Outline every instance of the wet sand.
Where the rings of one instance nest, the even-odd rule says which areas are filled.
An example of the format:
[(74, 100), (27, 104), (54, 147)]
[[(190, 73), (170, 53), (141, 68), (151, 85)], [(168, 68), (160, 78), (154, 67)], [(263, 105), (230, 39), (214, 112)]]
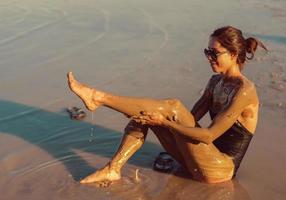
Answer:
[[(26, 199), (162, 199), (286, 199), (285, 189), (286, 179), (284, 168), (286, 161), (285, 153), (286, 107), (286, 2), (277, 0), (230, 0), (220, 0), (210, 4), (196, 0), (186, 1), (122, 1), (28, 0), (16, 1), (1, 0), (0, 5), (0, 92), (0, 188), (1, 200)], [(235, 179), (224, 184), (208, 185), (194, 181), (184, 173), (164, 174), (153, 171), (151, 167), (154, 158), (162, 149), (154, 135), (150, 132), (144, 146), (127, 164), (123, 171), (123, 178), (108, 188), (99, 188), (95, 185), (82, 185), (78, 183), (80, 179), (101, 167), (110, 159), (119, 144), (123, 129), (128, 121), (120, 114), (105, 108), (99, 108), (92, 116), (90, 112), (85, 120), (79, 121), (70, 120), (64, 109), (70, 106), (83, 107), (79, 99), (69, 91), (66, 81), (66, 72), (71, 71), (82, 81), (103, 90), (121, 95), (157, 98), (179, 98), (190, 109), (197, 99), (212, 73), (202, 51), (207, 46), (208, 36), (215, 28), (229, 24), (242, 29), (246, 35), (260, 38), (270, 50), (268, 54), (260, 50), (256, 55), (255, 59), (246, 65), (244, 73), (249, 79), (255, 82), (261, 103), (258, 127), (255, 135)], [(140, 182), (135, 182), (135, 169), (139, 169)], [(206, 116), (201, 123), (208, 125), (209, 120)]]

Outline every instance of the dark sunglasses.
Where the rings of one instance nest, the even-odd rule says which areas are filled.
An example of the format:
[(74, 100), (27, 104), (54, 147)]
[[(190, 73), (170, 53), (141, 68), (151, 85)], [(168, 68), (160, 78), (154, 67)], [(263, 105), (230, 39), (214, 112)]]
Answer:
[(207, 58), (209, 58), (210, 56), (211, 60), (217, 60), (218, 56), (222, 55), (223, 54), (228, 53), (228, 51), (220, 52), (216, 52), (215, 50), (209, 49), (204, 49), (204, 53)]

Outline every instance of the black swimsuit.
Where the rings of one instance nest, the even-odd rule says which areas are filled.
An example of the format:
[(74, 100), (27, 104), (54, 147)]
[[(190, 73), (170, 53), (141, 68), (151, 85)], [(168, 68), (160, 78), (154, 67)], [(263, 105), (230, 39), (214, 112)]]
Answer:
[[(226, 154), (232, 158), (235, 166), (233, 178), (235, 176), (237, 171), (244, 156), (252, 138), (254, 134), (250, 133), (238, 120), (230, 128), (213, 142), (214, 144), (221, 152)], [(231, 101), (235, 93), (233, 89), (224, 88), (219, 86), (216, 88), (217, 85), (222, 84), (220, 77), (216, 75), (213, 78), (212, 84), (209, 87), (212, 97), (212, 103), (211, 107), (209, 111), (212, 121), (219, 112), (219, 111), (227, 107)], [(214, 97), (213, 94), (215, 92), (220, 92), (222, 95)], [(218, 105), (220, 101), (224, 105)], [(224, 90), (223, 94), (219, 89), (220, 90)]]
[[(222, 152), (226, 154), (231, 157), (232, 157), (235, 167), (233, 178), (235, 176), (237, 171), (244, 156), (248, 147), (253, 136), (253, 134), (248, 131), (239, 121), (236, 121), (232, 127), (230, 128), (213, 142), (216, 147)], [(215, 116), (215, 114), (210, 112), (210, 113), (212, 120)]]

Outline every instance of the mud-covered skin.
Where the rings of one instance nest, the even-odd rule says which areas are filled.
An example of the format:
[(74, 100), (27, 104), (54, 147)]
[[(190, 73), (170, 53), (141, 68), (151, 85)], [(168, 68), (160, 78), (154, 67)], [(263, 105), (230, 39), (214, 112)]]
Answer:
[[(187, 169), (192, 174), (194, 179), (209, 183), (215, 183), (222, 182), (232, 179), (234, 172), (234, 164), (231, 157), (219, 151), (212, 142), (223, 134), (238, 120), (249, 132), (254, 133), (257, 122), (258, 108), (259, 102), (254, 84), (242, 75), (239, 67), (237, 63), (237, 56), (228, 52), (218, 41), (215, 37), (210, 37), (208, 48), (216, 52), (227, 52), (229, 53), (220, 54), (214, 62), (211, 57), (207, 57), (214, 72), (219, 74), (212, 77), (202, 96), (196, 103), (191, 112), (177, 99), (157, 100), (145, 98), (138, 98), (118, 96), (99, 91), (84, 85), (76, 81), (71, 73), (68, 74), (68, 82), (71, 90), (82, 99), (83, 102), (89, 110), (94, 110), (99, 106), (105, 106), (122, 113), (126, 116), (132, 118), (137, 124), (133, 123), (131, 129), (127, 127), (120, 146), (113, 158), (104, 168), (94, 173), (82, 180), (82, 183), (86, 183), (117, 180), (121, 177), (120, 173), (121, 169), (126, 162), (142, 145), (146, 136), (148, 127), (152, 130), (158, 138), (165, 150)], [(205, 128), (199, 126), (197, 122), (211, 109), (216, 111), (216, 115), (209, 126)]]

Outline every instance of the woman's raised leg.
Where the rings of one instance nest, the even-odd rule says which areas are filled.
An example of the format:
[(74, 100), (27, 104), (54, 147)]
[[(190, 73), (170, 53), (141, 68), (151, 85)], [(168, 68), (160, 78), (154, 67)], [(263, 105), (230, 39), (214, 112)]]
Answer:
[(177, 113), (178, 108), (177, 101), (172, 99), (166, 100), (158, 100), (143, 98), (138, 98), (119, 96), (114, 95), (103, 92), (87, 86), (78, 82), (74, 79), (73, 75), (70, 71), (68, 74), (68, 81), (70, 89), (78, 96), (81, 98), (88, 110), (94, 111), (97, 107), (101, 106), (105, 106), (122, 113), (129, 117), (139, 115), (142, 111), (151, 112), (159, 112), (167, 118), (172, 118), (178, 115), (182, 115), (181, 119), (188, 118), (188, 123), (191, 119), (194, 125), (194, 119), (190, 112), (186, 110)]

